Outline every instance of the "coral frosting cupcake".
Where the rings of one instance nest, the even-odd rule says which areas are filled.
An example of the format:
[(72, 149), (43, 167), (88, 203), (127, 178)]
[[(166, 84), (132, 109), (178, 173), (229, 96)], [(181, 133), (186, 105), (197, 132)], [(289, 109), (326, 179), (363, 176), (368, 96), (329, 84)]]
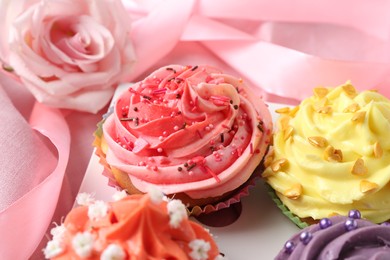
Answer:
[(275, 260), (290, 260), (297, 259), (301, 260), (322, 259), (360, 259), (364, 260), (375, 259), (389, 259), (390, 253), (390, 225), (386, 223), (378, 225), (366, 220), (360, 218), (360, 212), (356, 210), (350, 210), (348, 217), (342, 216), (335, 216), (323, 219), (318, 223), (306, 228), (292, 237), (285, 243), (284, 247), (276, 257)]
[(155, 191), (145, 195), (136, 194), (127, 197), (124, 191), (116, 194), (117, 201), (107, 203), (99, 200), (94, 200), (89, 194), (81, 193), (78, 197), (78, 202), (83, 206), (74, 208), (67, 216), (63, 224), (52, 229), (51, 233), (53, 237), (43, 251), (47, 259), (118, 259), (192, 259), (196, 260), (221, 258), (218, 248), (209, 232), (198, 224), (189, 220), (185, 206), (178, 200), (164, 200), (161, 192)]
[(242, 80), (225, 74), (214, 68), (203, 66), (187, 66), (171, 65), (157, 70), (143, 80), (131, 86), (117, 99), (113, 111), (102, 124), (101, 131), (97, 131), (95, 143), (100, 160), (113, 175), (118, 185), (130, 193), (145, 193), (150, 186), (154, 186), (163, 191), (166, 195), (181, 199), (190, 208), (225, 201), (241, 190), (246, 184), (264, 157), (270, 142), (272, 127), (272, 120), (268, 109), (261, 99), (252, 94)]
[(276, 191), (276, 195), (289, 210), (300, 218), (308, 222), (331, 216), (335, 214), (346, 215), (351, 208), (358, 209), (366, 219), (378, 223), (390, 220), (390, 101), (375, 91), (364, 91), (359, 94), (351, 84), (347, 83), (335, 88), (315, 88), (313, 96), (305, 100), (298, 106), (294, 108), (285, 108), (277, 110), (281, 115), (277, 122), (278, 129), (274, 136), (274, 143), (272, 151), (266, 161), (267, 168), (263, 175), (270, 186)]

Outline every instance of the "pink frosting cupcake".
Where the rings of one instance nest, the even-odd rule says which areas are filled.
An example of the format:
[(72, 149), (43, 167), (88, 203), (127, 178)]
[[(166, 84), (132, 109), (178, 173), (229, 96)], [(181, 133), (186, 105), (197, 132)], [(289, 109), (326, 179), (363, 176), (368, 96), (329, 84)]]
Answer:
[(102, 162), (115, 181), (117, 185), (131, 193), (145, 193), (150, 186), (155, 186), (169, 196), (181, 199), (190, 208), (212, 204), (228, 200), (242, 191), (263, 159), (271, 140), (272, 120), (268, 108), (260, 98), (254, 95), (241, 79), (225, 74), (214, 68), (206, 66), (189, 66), (171, 65), (157, 70), (143, 80), (129, 87), (117, 100), (112, 113), (102, 122), (101, 127), (96, 133), (95, 145)]

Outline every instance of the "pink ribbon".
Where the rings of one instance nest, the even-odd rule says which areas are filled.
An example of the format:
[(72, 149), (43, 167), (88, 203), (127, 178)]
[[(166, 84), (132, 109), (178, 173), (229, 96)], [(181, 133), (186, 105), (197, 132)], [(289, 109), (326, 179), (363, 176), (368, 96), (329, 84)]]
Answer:
[[(56, 207), (63, 180), (65, 170), (68, 160), (70, 144), (70, 136), (68, 127), (61, 113), (56, 109), (52, 109), (38, 103), (36, 103), (31, 116), (30, 123), (31, 127), (38, 132), (49, 139), (56, 149), (58, 153), (58, 161), (54, 170), (42, 181), (8, 207), (0, 212), (0, 259), (28, 259), (35, 250), (42, 239), (51, 220)], [(30, 157), (36, 159), (44, 167), (47, 162), (31, 154)], [(30, 170), (28, 164), (25, 168), (26, 172)], [(41, 147), (37, 147), (34, 152), (38, 152)], [(21, 149), (23, 149), (23, 144), (19, 143)], [(21, 185), (15, 185), (15, 190)], [(22, 164), (23, 160), (18, 163)], [(17, 144), (17, 139), (14, 143)]]
[[(318, 85), (335, 86), (350, 80), (359, 90), (377, 88), (380, 92), (390, 97), (390, 89), (386, 87), (390, 82), (389, 46), (390, 16), (390, 0), (366, 1), (339, 0), (336, 5), (330, 1), (318, 1), (298, 0), (294, 1), (270, 0), (187, 0), (160, 0), (124, 1), (134, 21), (131, 36), (138, 59), (135, 68), (130, 77), (133, 81), (141, 79), (148, 73), (161, 66), (173, 63), (188, 65), (207, 64), (215, 66), (248, 80), (256, 91), (261, 92), (271, 101), (287, 101), (291, 99), (296, 102), (311, 94), (311, 89)], [(69, 126), (60, 111), (36, 104), (32, 113), (30, 123), (9, 125), (10, 129), (28, 131), (24, 132), (15, 132), (15, 136), (26, 138), (27, 133), (30, 139), (29, 148), (25, 147), (27, 139), (16, 139), (12, 142), (21, 146), (22, 152), (31, 153), (27, 161), (34, 163), (41, 162), (44, 167), (40, 170), (35, 169), (30, 176), (32, 181), (13, 194), (12, 180), (21, 185), (24, 176), (13, 177), (14, 171), (4, 173), (10, 178), (8, 184), (0, 187), (8, 198), (0, 203), (0, 259), (27, 259), (36, 250), (52, 219), (58, 200), (68, 162), (70, 147), (70, 130), (79, 131), (78, 126)], [(51, 144), (47, 146), (36, 138), (32, 128), (48, 139)], [(0, 100), (0, 108), (13, 107), (8, 101)], [(15, 111), (1, 109), (5, 116), (13, 115)], [(54, 156), (49, 148), (53, 144), (56, 150)], [(24, 164), (26, 173), (29, 168)], [(42, 158), (47, 158), (46, 162), (42, 162)], [(24, 114), (29, 112), (22, 108)], [(13, 163), (19, 164), (22, 160)]]

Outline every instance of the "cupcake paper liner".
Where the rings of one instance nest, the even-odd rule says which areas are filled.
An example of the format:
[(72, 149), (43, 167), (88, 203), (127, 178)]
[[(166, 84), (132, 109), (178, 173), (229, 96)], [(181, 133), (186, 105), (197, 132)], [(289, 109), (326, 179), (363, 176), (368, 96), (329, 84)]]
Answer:
[(271, 198), (277, 206), (287, 218), (291, 220), (292, 222), (300, 228), (302, 229), (309, 226), (306, 222), (302, 221), (299, 217), (292, 213), (283, 203), (279, 198), (276, 193), (275, 191), (269, 184), (265, 183), (263, 184), (266, 186), (267, 192)]

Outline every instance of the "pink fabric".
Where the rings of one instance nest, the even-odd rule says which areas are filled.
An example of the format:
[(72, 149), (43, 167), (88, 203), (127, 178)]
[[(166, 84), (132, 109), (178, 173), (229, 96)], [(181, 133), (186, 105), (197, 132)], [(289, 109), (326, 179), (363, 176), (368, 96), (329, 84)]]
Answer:
[[(336, 5), (331, 1), (317, 1), (299, 0), (291, 2), (270, 0), (193, 0), (189, 1), (175, 0), (145, 0), (141, 1), (123, 0), (129, 14), (133, 18), (131, 26), (131, 40), (137, 60), (129, 76), (130, 80), (135, 81), (161, 66), (174, 63), (187, 65), (207, 64), (220, 68), (228, 73), (242, 77), (256, 91), (265, 95), (269, 101), (294, 103), (311, 94), (311, 89), (317, 85), (334, 86), (349, 80), (360, 90), (375, 88), (390, 98), (390, 64), (389, 60), (390, 0), (368, 1), (338, 1)], [(92, 133), (106, 107), (96, 114), (52, 109), (40, 104), (34, 104), (35, 100), (22, 84), (5, 74), (0, 74), (0, 118), (1, 122), (0, 149), (2, 156), (0, 160), (0, 259), (13, 259), (42, 258), (41, 250), (46, 238), (44, 234), (52, 221), (60, 222), (61, 218), (71, 207), (92, 152)]]

